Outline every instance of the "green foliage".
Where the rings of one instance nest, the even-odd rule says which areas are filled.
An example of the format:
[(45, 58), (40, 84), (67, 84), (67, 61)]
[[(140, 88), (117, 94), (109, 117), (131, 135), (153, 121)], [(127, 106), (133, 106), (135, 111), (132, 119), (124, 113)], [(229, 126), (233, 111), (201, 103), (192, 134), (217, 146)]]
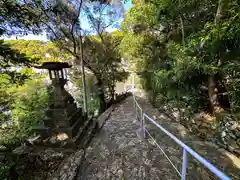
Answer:
[(118, 47), (122, 39), (122, 35), (121, 33), (116, 31), (117, 32), (115, 32), (111, 34), (105, 33), (101, 35), (100, 40), (98, 40), (98, 37), (94, 36), (84, 42), (84, 51), (85, 59), (87, 60), (95, 74), (97, 80), (104, 88), (104, 86), (108, 87), (108, 92), (112, 99), (113, 98), (114, 90), (114, 88), (117, 82), (120, 81), (127, 79), (128, 73), (124, 70), (122, 65), (121, 62), (121, 58), (120, 54), (118, 50)]
[(99, 100), (96, 95), (97, 94), (93, 94), (89, 95), (87, 99), (88, 99), (88, 103), (87, 101), (88, 107), (88, 113), (91, 115), (95, 115), (95, 112), (98, 112), (100, 105)]
[[(95, 111), (99, 109), (99, 100), (97, 96), (96, 83), (97, 82), (96, 79), (93, 74), (87, 73), (86, 74), (86, 86), (87, 100), (87, 104), (88, 112), (90, 115), (94, 114)], [(72, 69), (70, 69), (70, 79), (74, 86), (76, 86), (76, 89), (73, 93), (72, 91), (73, 96), (78, 104), (83, 105), (83, 90), (82, 79), (78, 77), (82, 75), (77, 72), (79, 71), (75, 71)], [(72, 88), (71, 91), (73, 90)]]
[(147, 29), (152, 28), (156, 25), (156, 21), (157, 11), (158, 13), (156, 6), (150, 3), (139, 3), (130, 9), (125, 16), (124, 21), (122, 24), (123, 29), (124, 31), (128, 31), (139, 32)]
[(16, 147), (21, 141), (32, 133), (32, 126), (38, 122), (43, 118), (44, 114), (44, 110), (46, 109), (48, 102), (48, 95), (47, 90), (42, 84), (41, 79), (36, 80), (30, 80), (22, 86), (13, 86), (6, 90), (11, 94), (12, 102), (9, 104), (12, 116), (11, 124), (12, 122), (12, 127), (9, 129), (4, 129), (0, 130), (1, 136), (0, 140), (0, 144), (5, 146), (10, 149)]
[(1, 51), (0, 55), (1, 59), (1, 65), (0, 63), (1, 71), (1, 76), (5, 76), (4, 80), (5, 78), (6, 80), (6, 74), (8, 77), (7, 79), (13, 83), (23, 84), (24, 80), (28, 78), (27, 74), (18, 71), (17, 69), (22, 67), (24, 66), (28, 66), (28, 67), (32, 65), (38, 61), (38, 59), (34, 58), (30, 58), (25, 55), (27, 54), (22, 53), (17, 50), (11, 48), (10, 45), (1, 40), (0, 43), (0, 47)]
[(0, 2), (0, 17), (1, 15), (0, 24), (0, 36), (5, 35), (14, 35), (18, 34), (21, 35), (25, 35), (29, 32), (36, 33), (40, 32), (41, 30), (39, 27), (39, 16), (38, 12), (33, 10), (31, 6), (33, 6), (31, 2), (26, 3), (22, 1), (12, 0), (5, 0)]
[(52, 42), (47, 41), (31, 40), (9, 40), (4, 42), (6, 44), (12, 48), (14, 50), (16, 50), (24, 54), (31, 60), (31, 59), (35, 59), (39, 61), (31, 61), (32, 64), (36, 63), (40, 63), (48, 61), (63, 61), (66, 59), (70, 58), (69, 54), (62, 51)]
[[(65, 52), (69, 53), (71, 56), (70, 60), (74, 60), (74, 64), (80, 65), (83, 61), (84, 66), (93, 73), (97, 80), (98, 89), (100, 89), (99, 98), (102, 103), (102, 111), (107, 107), (104, 99), (104, 94), (103, 87), (106, 85), (113, 87), (116, 82), (123, 79), (127, 76), (120, 65), (121, 59), (117, 49), (118, 44), (122, 37), (117, 33), (111, 35), (105, 32), (107, 28), (118, 24), (117, 22), (123, 11), (118, 8), (113, 8), (110, 3), (100, 2), (95, 2), (91, 3), (88, 1), (68, 1), (60, 0), (62, 1), (50, 2), (46, 5), (38, 4), (40, 2), (34, 1), (33, 11), (39, 13), (39, 21), (43, 26), (40, 28), (46, 30), (48, 38), (56, 44), (61, 49)], [(81, 26), (81, 20), (89, 21), (90, 29), (84, 29)], [(95, 33), (95, 37), (90, 36), (89, 33)], [(75, 69), (77, 72), (78, 68)]]
[(1, 85), (0, 92), (1, 97), (0, 98), (0, 103), (8, 108), (8, 104), (12, 102), (8, 89), (12, 86), (19, 85), (23, 85), (26, 80), (35, 78), (32, 76), (35, 74), (30, 67), (39, 63), (46, 61), (61, 61), (67, 58), (70, 58), (68, 54), (63, 52), (59, 52), (59, 50), (53, 43), (49, 42), (36, 41), (18, 40), (11, 40), (7, 41), (1, 41), (2, 48), (5, 51), (1, 51), (0, 56), (2, 57), (1, 66), (1, 71), (0, 78), (1, 76), (0, 85)]
[[(180, 107), (185, 109), (191, 113), (201, 111), (214, 111), (212, 106), (218, 105), (226, 111), (237, 114), (239, 114), (239, 87), (237, 84), (239, 81), (240, 36), (239, 35), (240, 23), (239, 4), (236, 0), (232, 1), (227, 0), (221, 1), (214, 0), (210, 1), (191, 1), (187, 0), (183, 1), (162, 0), (158, 1), (136, 1), (133, 6), (126, 14), (122, 24), (122, 28), (125, 34), (121, 43), (120, 48), (122, 56), (127, 60), (133, 71), (141, 72), (142, 82), (143, 88), (148, 91), (154, 105), (165, 103), (170, 106)], [(213, 89), (217, 89), (217, 94), (210, 89), (209, 78), (212, 78), (215, 86)]]
[[(11, 40), (9, 41), (1, 41), (1, 63), (0, 86), (0, 98), (1, 110), (10, 112), (10, 116), (1, 112), (0, 118), (0, 146), (5, 147), (7, 151), (10, 151), (18, 146), (24, 139), (33, 134), (32, 128), (35, 124), (43, 119), (44, 111), (48, 105), (48, 91), (43, 82), (43, 78), (46, 77), (46, 73), (41, 75), (34, 72), (30, 67), (39, 63), (46, 61), (61, 61), (70, 56), (66, 53), (62, 52), (51, 42), (17, 40)], [(11, 155), (7, 155), (5, 161), (0, 163), (1, 167), (0, 172), (0, 179), (4, 179), (11, 176), (11, 171), (13, 170), (15, 162), (11, 159)], [(8, 121), (10, 117), (11, 121)]]
[[(1, 15), (0, 24), (0, 36), (21, 35), (26, 35), (30, 32), (34, 34), (41, 32), (42, 29), (39, 28), (39, 19), (37, 11), (34, 11), (31, 6), (33, 4), (29, 2), (24, 4), (22, 1), (10, 0), (5, 0), (0, 2), (0, 17)], [(16, 69), (17, 68), (25, 66), (30, 66), (36, 63), (38, 59), (34, 57), (29, 58), (24, 52), (20, 52), (16, 49), (12, 49), (12, 47), (1, 39), (0, 42), (0, 58), (1, 58), (0, 62), (1, 74), (8, 74), (10, 79), (16, 83), (23, 83), (24, 80), (28, 78), (25, 74), (17, 72)]]
[[(95, 90), (94, 94), (95, 93), (103, 104), (100, 109), (104, 110), (106, 108), (106, 104), (105, 100), (113, 97), (115, 92), (114, 88), (117, 82), (125, 80), (129, 74), (123, 69), (121, 62), (121, 57), (119, 52), (118, 47), (122, 39), (122, 33), (117, 31), (111, 34), (109, 33), (105, 33), (95, 36), (89, 36), (84, 38), (83, 49), (83, 56), (88, 68), (91, 72), (87, 71), (86, 81), (88, 81), (88, 78), (92, 76), (92, 81), (90, 81), (92, 85), (87, 83), (87, 90), (93, 86), (94, 86)], [(81, 79), (77, 79), (81, 74), (77, 69), (73, 69), (74, 77), (78, 80), (78, 85), (80, 81), (81, 83)], [(93, 75), (87, 75), (91, 73)]]
[(3, 180), (10, 180), (11, 174), (12, 176), (11, 172), (12, 173), (11, 171), (15, 164), (14, 160), (9, 156), (8, 156), (6, 160), (4, 161), (6, 162), (0, 162), (0, 178)]
[[(32, 127), (38, 122), (42, 120), (44, 116), (44, 112), (48, 104), (48, 92), (47, 88), (43, 85), (43, 79), (44, 75), (39, 76), (38, 74), (31, 72), (31, 77), (33, 80), (30, 79), (25, 81), (24, 85), (19, 85), (11, 82), (11, 78), (6, 74), (1, 74), (1, 86), (0, 90), (1, 106), (7, 108), (4, 110), (10, 110), (12, 116), (5, 116), (5, 119), (2, 119), (3, 115), (5, 114), (1, 113), (0, 130), (0, 150), (4, 147), (4, 151), (6, 151), (4, 162), (0, 161), (0, 179), (7, 179), (14, 174), (11, 174), (15, 164), (15, 162), (12, 158), (11, 154), (8, 154), (15, 148), (20, 145), (23, 140), (33, 134)], [(28, 74), (30, 71), (28, 68)]]

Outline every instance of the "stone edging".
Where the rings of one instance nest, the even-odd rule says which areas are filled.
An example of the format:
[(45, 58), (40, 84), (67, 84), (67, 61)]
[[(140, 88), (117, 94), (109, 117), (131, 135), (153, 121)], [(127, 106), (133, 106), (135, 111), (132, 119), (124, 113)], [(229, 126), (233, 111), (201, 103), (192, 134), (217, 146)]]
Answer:
[(113, 106), (112, 106), (109, 108), (99, 116), (96, 120), (98, 129), (101, 129), (105, 122), (108, 118), (113, 110), (114, 110)]
[(61, 163), (58, 169), (53, 175), (52, 177), (47, 180), (74, 180), (77, 174), (78, 170), (78, 168), (84, 156), (84, 151), (82, 150), (80, 150), (70, 156)]

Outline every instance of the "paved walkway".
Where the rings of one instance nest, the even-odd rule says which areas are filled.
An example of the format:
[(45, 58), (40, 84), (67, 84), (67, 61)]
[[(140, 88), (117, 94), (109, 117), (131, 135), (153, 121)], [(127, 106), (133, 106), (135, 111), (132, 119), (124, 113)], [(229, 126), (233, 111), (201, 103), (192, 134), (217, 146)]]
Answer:
[[(150, 139), (143, 140), (138, 136), (140, 128), (140, 123), (135, 118), (135, 113), (133, 107), (133, 100), (131, 96), (122, 103), (117, 106), (97, 136), (95, 137), (86, 151), (85, 159), (79, 168), (79, 174), (77, 179), (86, 180), (175, 180), (180, 178), (167, 160)], [(177, 148), (176, 144), (163, 134), (149, 126), (150, 131), (152, 132), (163, 148), (180, 171), (181, 167), (181, 161), (182, 149)], [(189, 158), (187, 179), (207, 180), (218, 179), (212, 175), (198, 163)], [(219, 165), (225, 170), (229, 170), (229, 174), (234, 179), (238, 179), (240, 176), (240, 171), (231, 163), (229, 159), (222, 159), (227, 157), (220, 155), (215, 146), (216, 157), (219, 158)], [(185, 130), (184, 136), (189, 136)], [(181, 139), (178, 135), (177, 131), (173, 131)]]

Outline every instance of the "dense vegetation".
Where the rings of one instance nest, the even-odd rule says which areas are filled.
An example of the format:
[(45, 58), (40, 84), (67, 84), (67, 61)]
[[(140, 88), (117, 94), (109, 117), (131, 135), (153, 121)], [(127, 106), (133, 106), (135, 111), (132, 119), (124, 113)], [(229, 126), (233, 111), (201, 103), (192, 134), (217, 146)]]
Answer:
[(239, 42), (240, 38), (239, 33), (239, 5), (237, 1), (179, 1), (163, 0), (161, 1), (135, 1), (133, 6), (125, 16), (124, 21), (122, 25), (123, 29), (127, 34), (122, 43), (122, 50), (125, 56), (132, 61), (137, 62), (139, 71), (144, 71), (148, 72), (145, 76), (151, 79), (145, 86), (147, 90), (151, 90), (157, 102), (174, 100), (177, 103), (182, 103), (184, 107), (191, 106), (192, 110), (204, 109), (214, 113), (222, 109), (235, 113), (239, 112), (239, 88), (236, 83), (239, 76)]
[[(47, 77), (45, 73), (36, 73), (34, 69), (27, 67), (33, 64), (39, 62), (39, 63), (47, 60), (45, 54), (51, 55), (50, 61), (54, 60), (54, 55), (56, 52), (53, 47), (52, 43), (43, 43), (39, 41), (12, 40), (10, 41), (5, 41), (3, 45), (7, 47), (12, 51), (25, 58), (27, 65), (17, 64), (19, 56), (14, 55), (16, 62), (12, 60), (12, 64), (8, 63), (8, 67), (5, 66), (2, 70), (1, 74), (0, 89), (1, 97), (0, 101), (1, 105), (0, 134), (0, 141), (1, 149), (9, 153), (22, 142), (26, 138), (32, 134), (32, 127), (43, 118), (45, 110), (48, 104), (48, 89), (44, 82)], [(7, 156), (8, 160), (1, 162), (1, 174), (0, 178), (2, 179), (10, 174), (9, 170), (14, 164), (11, 160), (11, 156)]]
[(129, 59), (137, 68), (141, 72), (145, 72), (143, 76), (145, 80), (144, 85), (145, 89), (150, 92), (154, 104), (170, 103), (187, 109), (192, 112), (203, 110), (213, 114), (223, 110), (238, 115), (239, 109), (239, 87), (238, 83), (239, 75), (239, 42), (240, 38), (239, 33), (240, 27), (239, 6), (238, 1), (187, 1), (179, 1), (163, 0), (161, 1), (134, 1), (134, 5), (126, 15), (122, 24), (123, 31), (127, 34), (124, 38), (121, 45), (123, 55)]
[[(171, 110), (176, 110), (180, 115), (180, 121), (190, 129), (192, 129), (195, 116), (200, 113), (202, 119), (207, 118), (206, 122), (212, 121), (211, 123), (200, 137), (205, 138), (209, 138), (221, 136), (225, 136), (222, 127), (226, 128), (231, 123), (235, 122), (235, 128), (239, 128), (240, 96), (240, 88), (239, 83), (240, 73), (239, 69), (240, 57), (240, 5), (238, 0), (212, 0), (208, 1), (188, 0), (179, 1), (169, 0), (148, 1), (140, 0), (135, 0), (132, 7), (125, 15), (122, 25), (122, 29), (125, 34), (120, 46), (123, 57), (129, 60), (130, 64), (134, 70), (140, 73), (142, 86), (148, 93), (149, 98), (156, 107), (161, 109), (166, 106)], [(234, 143), (233, 147), (239, 152), (239, 141), (238, 144)], [(199, 126), (194, 129), (197, 131), (201, 128)], [(230, 138), (225, 143), (230, 143)]]

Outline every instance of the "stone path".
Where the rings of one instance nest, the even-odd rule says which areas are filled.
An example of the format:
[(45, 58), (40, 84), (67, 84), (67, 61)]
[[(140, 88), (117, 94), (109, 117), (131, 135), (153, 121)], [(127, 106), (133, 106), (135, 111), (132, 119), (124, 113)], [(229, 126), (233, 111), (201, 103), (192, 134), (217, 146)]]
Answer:
[[(139, 137), (140, 123), (136, 120), (133, 105), (133, 98), (129, 97), (122, 103), (117, 106), (97, 136), (95, 137), (86, 151), (85, 158), (86, 158), (79, 167), (79, 172), (77, 178), (79, 180), (175, 180), (180, 178), (162, 153), (149, 138), (144, 140)], [(181, 160), (182, 150), (177, 147), (176, 144), (163, 134), (149, 125), (148, 127), (159, 143), (169, 156), (170, 158), (180, 171), (181, 167)], [(228, 174), (234, 179), (239, 179), (240, 175), (240, 170), (235, 166), (233, 164), (229, 158), (217, 151), (217, 147), (211, 145), (212, 154), (214, 152), (215, 162), (224, 172), (228, 171)], [(187, 179), (208, 180), (217, 179), (202, 166), (191, 158), (189, 158)], [(185, 129), (183, 134), (180, 133), (173, 128), (179, 128), (174, 126), (169, 129), (178, 137), (185, 137), (190, 136)], [(170, 124), (165, 118), (163, 124), (167, 125), (168, 128)], [(207, 154), (208, 148), (203, 149), (203, 154)], [(147, 111), (147, 106), (143, 108)], [(192, 146), (197, 148), (201, 146)]]

